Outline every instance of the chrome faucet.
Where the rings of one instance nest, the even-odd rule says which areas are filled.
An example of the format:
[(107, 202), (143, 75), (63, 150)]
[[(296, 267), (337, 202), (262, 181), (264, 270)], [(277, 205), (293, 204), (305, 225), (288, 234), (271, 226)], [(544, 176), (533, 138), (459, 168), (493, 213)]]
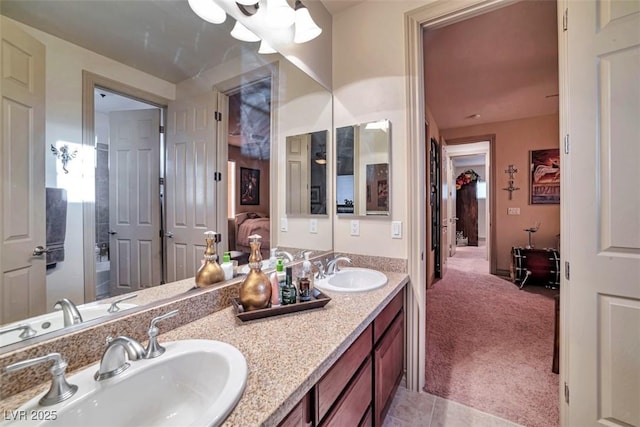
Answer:
[(318, 271), (315, 277), (315, 279), (322, 279), (326, 278), (324, 265), (321, 260), (318, 260), (312, 263), (318, 267)]
[(114, 313), (118, 312), (121, 308), (117, 305), (120, 303), (127, 300), (132, 299), (137, 297), (137, 294), (131, 294), (118, 299), (112, 302), (112, 303), (106, 312), (110, 313)]
[(69, 398), (75, 394), (78, 389), (77, 385), (71, 385), (66, 381), (65, 374), (67, 363), (59, 353), (51, 353), (44, 356), (39, 357), (14, 363), (5, 367), (4, 372), (10, 373), (45, 362), (53, 361), (54, 363), (50, 370), (52, 376), (52, 380), (49, 391), (39, 400), (40, 405), (45, 406), (53, 405), (61, 402)]
[(59, 307), (62, 309), (64, 322), (64, 328), (72, 325), (79, 324), (83, 322), (82, 316), (76, 306), (72, 301), (67, 298), (63, 298), (54, 304), (54, 309)]
[(293, 262), (295, 258), (291, 253), (285, 251), (279, 250), (275, 252), (276, 256), (283, 256), (287, 258), (289, 262)]
[(337, 257), (327, 263), (327, 273), (325, 274), (329, 275), (334, 274), (340, 271), (338, 265), (338, 261), (342, 261), (348, 264), (352, 264), (352, 262), (350, 258), (342, 256), (343, 257)]
[(101, 359), (99, 369), (93, 377), (98, 381), (111, 378), (121, 373), (131, 365), (126, 360), (128, 356), (129, 362), (144, 358), (145, 354), (145, 349), (140, 343), (132, 338), (125, 336), (119, 336), (115, 338), (107, 337), (107, 346)]
[(158, 316), (152, 319), (148, 332), (149, 340), (147, 348), (145, 351), (144, 358), (149, 359), (157, 357), (163, 354), (166, 349), (159, 344), (157, 340), (157, 337), (159, 333), (159, 329), (156, 325), (157, 322), (161, 321), (174, 316), (178, 313), (179, 310), (174, 310), (172, 311), (160, 316)]
[(0, 329), (0, 335), (11, 332), (16, 331), (23, 331), (19, 334), (19, 338), (24, 339), (30, 338), (36, 335), (38, 333), (30, 325), (26, 324), (20, 324), (15, 326), (6, 328), (4, 329)]

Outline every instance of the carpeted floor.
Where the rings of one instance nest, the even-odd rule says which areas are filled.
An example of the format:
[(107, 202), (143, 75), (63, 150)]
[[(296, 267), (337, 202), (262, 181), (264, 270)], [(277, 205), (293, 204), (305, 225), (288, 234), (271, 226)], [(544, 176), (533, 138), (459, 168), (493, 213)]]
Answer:
[(526, 286), (522, 291), (510, 281), (488, 274), (488, 262), (483, 258), (485, 247), (461, 247), (449, 261), (445, 278), (437, 282), (427, 292), (427, 358), (425, 391), (449, 399), (526, 426), (535, 427), (559, 426), (559, 376), (551, 372), (553, 348), (554, 318), (554, 296), (558, 291), (547, 290), (542, 286)]

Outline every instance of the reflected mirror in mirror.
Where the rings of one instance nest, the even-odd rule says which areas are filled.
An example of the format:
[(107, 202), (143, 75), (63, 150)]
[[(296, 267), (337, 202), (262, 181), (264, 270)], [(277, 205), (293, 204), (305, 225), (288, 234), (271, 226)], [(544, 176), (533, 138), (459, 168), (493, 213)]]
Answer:
[(342, 215), (346, 214), (357, 215), (390, 215), (390, 156), (391, 128), (389, 120), (380, 120), (357, 125), (341, 127), (336, 129), (336, 213)]
[[(201, 209), (178, 209), (179, 198), (188, 192), (172, 191), (179, 181), (166, 182), (182, 159), (201, 159), (216, 150), (202, 150), (182, 158), (176, 130), (178, 121), (171, 121), (171, 112), (203, 98), (216, 101), (210, 88), (215, 87), (230, 97), (230, 91), (255, 82), (256, 70), (266, 68), (280, 77), (270, 91), (290, 102), (290, 109), (305, 110), (306, 98), (299, 93), (323, 91), (325, 108), (320, 110), (315, 102), (311, 124), (308, 115), (277, 114), (272, 122), (268, 143), (284, 145), (284, 139), (272, 129), (279, 129), (282, 135), (299, 133), (302, 128), (331, 129), (331, 93), (279, 54), (259, 55), (259, 44), (239, 41), (228, 35), (235, 21), (231, 19), (220, 25), (208, 24), (193, 13), (186, 1), (149, 0), (144, 2), (80, 1), (1, 1), (0, 6), (2, 39), (16, 32), (36, 41), (36, 49), (42, 49), (43, 99), (35, 119), (42, 119), (40, 136), (30, 139), (42, 145), (23, 150), (17, 154), (39, 153), (41, 165), (35, 181), (43, 184), (18, 200), (2, 194), (19, 215), (2, 213), (6, 223), (21, 225), (27, 217), (39, 232), (19, 251), (28, 250), (28, 266), (9, 266), (4, 256), (19, 248), (2, 248), (2, 273), (28, 268), (35, 280), (24, 287), (21, 276), (11, 283), (0, 279), (0, 293), (14, 304), (0, 306), (0, 329), (16, 325), (21, 343), (32, 338), (24, 323), (37, 330), (36, 337), (64, 325), (62, 309), (54, 310), (55, 303), (65, 298), (76, 304), (84, 322), (73, 326), (73, 331), (99, 321), (95, 318), (116, 299), (136, 293), (137, 297), (121, 304), (121, 311), (133, 312), (148, 304), (183, 293), (194, 286), (189, 280), (199, 265), (198, 256), (204, 252), (204, 230), (215, 230), (223, 236), (217, 253), (230, 249), (231, 231), (235, 229), (235, 214), (260, 210), (272, 218), (285, 215), (271, 202), (275, 188), (285, 179), (267, 169), (261, 170), (259, 199), (241, 198), (241, 164), (233, 180), (223, 179), (215, 192), (221, 196)], [(146, 210), (142, 220), (154, 220), (149, 240), (128, 248), (131, 257), (121, 255), (117, 264), (113, 259), (125, 249), (126, 231), (110, 221), (111, 214), (124, 212), (108, 205), (116, 193), (135, 188), (126, 181), (109, 186), (110, 141), (105, 135), (110, 134), (112, 111), (153, 111), (153, 117), (140, 121), (153, 123), (154, 134), (160, 134), (157, 118), (164, 127), (162, 143), (145, 162), (139, 163), (130, 181), (142, 184), (138, 190), (149, 196), (136, 199), (157, 210)], [(66, 216), (55, 229), (63, 232), (58, 251), (31, 256), (36, 246), (57, 248), (45, 243), (46, 223), (53, 219), (51, 208)], [(83, 73), (99, 76), (106, 84), (92, 84), (90, 119), (83, 118), (83, 98), (89, 91), (84, 86)], [(201, 164), (227, 177), (227, 160), (213, 156)], [(181, 264), (178, 252), (168, 255), (169, 243), (184, 242), (192, 258)], [(0, 188), (28, 188), (16, 182), (23, 174), (2, 175)], [(113, 278), (143, 277), (145, 282), (113, 287)], [(168, 229), (168, 212), (177, 212), (176, 224), (185, 219), (185, 226)], [(49, 207), (45, 206), (45, 187), (60, 190)], [(131, 103), (131, 108), (121, 105), (102, 110), (98, 103), (116, 101)], [(288, 105), (281, 99), (269, 99), (272, 113)], [(214, 193), (210, 187), (196, 186), (196, 198)], [(233, 190), (236, 210), (230, 216), (226, 198)], [(217, 153), (229, 151), (219, 147), (231, 145), (226, 136), (217, 139)], [(304, 249), (327, 250), (325, 243), (315, 248), (313, 240)], [(42, 214), (38, 215), (33, 202), (42, 199)], [(125, 86), (130, 92), (113, 91), (111, 84)], [(91, 138), (85, 138), (88, 123), (93, 121)], [(234, 79), (239, 83), (234, 87), (218, 85)], [(278, 160), (270, 156), (263, 156), (274, 167)], [(38, 318), (53, 313), (56, 320)], [(4, 101), (7, 85), (0, 85)], [(271, 247), (278, 244), (272, 231)], [(15, 141), (31, 140), (25, 135)], [(193, 218), (183, 213), (198, 212)], [(260, 169), (253, 163), (246, 168)], [(162, 292), (154, 288), (163, 283)], [(35, 320), (39, 329), (28, 323)]]
[(328, 130), (316, 132), (290, 136), (286, 137), (286, 175), (287, 189), (286, 212), (288, 216), (303, 215), (327, 215), (327, 199), (327, 140)]

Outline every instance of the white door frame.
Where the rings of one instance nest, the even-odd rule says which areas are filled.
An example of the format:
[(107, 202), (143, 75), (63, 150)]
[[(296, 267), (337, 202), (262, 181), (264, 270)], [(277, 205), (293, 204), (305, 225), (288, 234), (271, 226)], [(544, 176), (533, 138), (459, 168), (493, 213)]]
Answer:
[[(171, 100), (88, 71), (83, 70), (82, 77), (82, 148), (84, 153), (93, 153), (95, 141), (94, 94), (96, 86), (155, 106), (164, 110), (162, 117), (166, 117), (166, 107)], [(95, 187), (91, 185), (87, 187), (87, 194), (83, 202), (83, 246), (84, 260), (83, 264), (84, 272), (84, 303), (95, 301), (96, 295), (95, 234)], [(82, 165), (84, 179), (93, 179), (95, 174), (93, 161)], [(160, 225), (164, 228), (164, 223)]]
[[(424, 78), (422, 45), (424, 28), (434, 28), (478, 15), (511, 4), (512, 0), (460, 0), (454, 2), (438, 1), (409, 12), (405, 13), (405, 38), (407, 93), (407, 133), (409, 162), (407, 170), (410, 196), (408, 203), (409, 219), (409, 229), (418, 230), (409, 237), (409, 250), (408, 269), (411, 279), (411, 292), (407, 292), (407, 388), (416, 391), (423, 391), (425, 378), (426, 338), (426, 263), (424, 255), (426, 251), (426, 235), (422, 218), (426, 217), (425, 194), (419, 183), (425, 182), (425, 156), (423, 144), (418, 143), (425, 140), (424, 125), (425, 110), (424, 99)], [(567, 56), (560, 36), (559, 59), (560, 82), (566, 81), (566, 71), (562, 65)], [(566, 425), (566, 406), (560, 404), (561, 423)], [(560, 374), (560, 384), (564, 384), (564, 366), (561, 359)], [(566, 128), (565, 116), (560, 114), (560, 130)], [(566, 92), (561, 91), (559, 101), (562, 106), (565, 102)], [(561, 343), (567, 343), (563, 338), (566, 322), (564, 322), (561, 331)], [(563, 294), (562, 307), (569, 303)], [(563, 242), (563, 250), (568, 250), (567, 243)], [(563, 5), (559, 0), (558, 9)]]

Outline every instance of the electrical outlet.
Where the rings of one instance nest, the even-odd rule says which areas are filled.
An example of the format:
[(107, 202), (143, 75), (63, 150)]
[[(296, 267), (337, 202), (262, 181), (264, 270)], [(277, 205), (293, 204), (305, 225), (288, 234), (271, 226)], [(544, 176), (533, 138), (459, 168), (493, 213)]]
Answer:
[(359, 220), (351, 220), (350, 235), (353, 236), (359, 236)]
[(285, 217), (280, 219), (280, 231), (285, 232), (289, 231), (288, 230), (288, 219)]
[(402, 238), (402, 222), (400, 221), (392, 221), (391, 226), (391, 237), (395, 239), (399, 239)]
[(520, 208), (518, 207), (509, 207), (508, 210), (508, 215), (520, 215)]
[(318, 232), (318, 223), (317, 219), (310, 219), (309, 226), (309, 232), (313, 234), (317, 234)]

